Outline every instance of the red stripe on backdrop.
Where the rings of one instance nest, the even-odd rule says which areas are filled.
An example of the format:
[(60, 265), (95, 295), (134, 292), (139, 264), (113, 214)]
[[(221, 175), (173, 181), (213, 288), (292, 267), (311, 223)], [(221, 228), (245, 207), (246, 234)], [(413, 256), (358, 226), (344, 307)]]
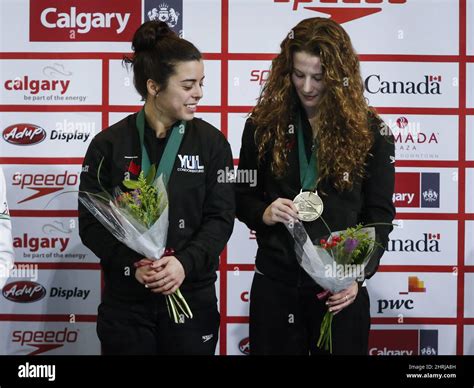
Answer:
[[(228, 48), (228, 43), (229, 29), (228, 25), (229, 9), (229, 4), (228, 0), (222, 0), (221, 5), (221, 52), (222, 50), (221, 71), (221, 130), (227, 138), (228, 134), (228, 64), (227, 58)], [(220, 328), (219, 351), (220, 355), (227, 355), (227, 272), (225, 269), (227, 261), (227, 246), (221, 255), (220, 278), (219, 277), (220, 285), (220, 299), (220, 305), (221, 323)]]
[[(450, 161), (434, 160), (398, 160), (394, 163), (396, 167), (434, 167), (447, 168), (470, 167), (474, 167), (474, 161), (462, 161), (464, 162), (448, 160)], [(239, 160), (240, 159), (236, 158), (232, 160), (236, 166), (239, 164)]]
[[(141, 109), (141, 105), (114, 105), (112, 106), (103, 104), (101, 105), (50, 105), (46, 106), (36, 105), (0, 105), (0, 111), (9, 112), (106, 112), (104, 113), (113, 112), (130, 112), (132, 113), (137, 112)], [(204, 105), (202, 106), (198, 106), (198, 112), (214, 113), (219, 113), (222, 111), (221, 106), (214, 106)]]
[[(403, 317), (403, 324), (427, 324), (431, 325), (435, 324), (440, 325), (455, 325), (459, 322), (457, 318), (448, 318), (426, 317), (416, 317), (418, 318)], [(374, 317), (370, 319), (372, 324), (395, 324), (400, 325), (401, 323), (399, 317)]]
[[(434, 325), (432, 324), (441, 325), (456, 325), (459, 319), (455, 318), (448, 318), (426, 317), (416, 317), (418, 318), (403, 317), (403, 324), (425, 324)], [(400, 318), (396, 317), (375, 317), (371, 319), (371, 324), (383, 324), (387, 325), (392, 324), (400, 325)], [(241, 316), (230, 316), (226, 318), (228, 323), (239, 324), (249, 324), (249, 318)], [(465, 318), (464, 320), (465, 324), (470, 324), (474, 323), (474, 318)]]
[(13, 217), (78, 217), (78, 210), (14, 210), (10, 209), (10, 215)]
[[(103, 60), (102, 63), (102, 106), (105, 108), (109, 106), (109, 60)], [(102, 110), (102, 129), (107, 128), (108, 126), (109, 115), (107, 111)]]
[[(464, 219), (465, 211), (465, 167), (460, 167), (458, 177), (459, 181), (458, 192), (458, 208), (459, 212), (458, 229), (458, 239), (457, 243), (458, 253), (457, 299), (456, 354), (463, 355), (464, 337), (464, 328), (462, 320), (464, 316), (464, 277), (465, 269), (464, 265), (465, 241), (465, 223)], [(460, 0), (459, 5), (459, 81), (459, 162), (463, 164), (466, 159), (466, 150), (465, 146), (466, 136), (466, 43), (466, 0)]]
[[(17, 322), (21, 321), (50, 322), (68, 322), (72, 319), (70, 315), (56, 314), (50, 314), (46, 315), (40, 314), (0, 314), (0, 321), (12, 321)], [(98, 316), (94, 315), (81, 315), (72, 313), (76, 322), (96, 322)]]
[[(75, 52), (4, 52), (0, 54), (0, 60), (23, 59), (58, 59), (87, 60), (91, 59), (114, 60), (122, 60), (124, 55), (132, 55), (132, 53), (113, 53), (93, 52), (89, 53)], [(442, 62), (447, 63), (451, 62), (455, 63), (459, 61), (459, 56), (453, 55), (425, 55), (381, 54), (361, 54), (358, 58), (362, 61), (372, 61), (409, 62)], [(204, 60), (272, 60), (278, 53), (223, 53), (203, 53)], [(465, 57), (468, 62), (474, 62), (474, 56)]]
[(20, 262), (15, 265), (26, 265), (30, 266), (35, 265), (38, 269), (45, 270), (53, 269), (56, 270), (100, 270), (101, 268), (99, 263), (50, 263), (28, 262)]
[(4, 164), (27, 165), (36, 164), (43, 165), (47, 165), (54, 164), (52, 165), (63, 164), (76, 164), (81, 165), (83, 161), (84, 157), (76, 158), (27, 158), (20, 157), (18, 158), (14, 157), (10, 158), (6, 157), (0, 157), (0, 164)]
[(401, 273), (414, 272), (442, 273), (452, 274), (457, 270), (459, 271), (456, 265), (437, 265), (439, 266), (433, 265), (380, 265), (378, 272), (397, 272)]
[[(448, 273), (452, 274), (458, 267), (455, 265), (380, 265), (378, 272), (398, 272), (402, 273), (415, 272), (440, 273)], [(255, 269), (255, 265), (251, 264), (227, 263), (224, 267), (221, 263), (221, 270), (232, 271), (249, 271), (253, 272)], [(471, 266), (470, 272), (474, 272), (474, 266)]]
[[(418, 107), (375, 107), (378, 113), (383, 114), (413, 114), (436, 115), (459, 115), (459, 108), (440, 108)], [(250, 112), (253, 107), (251, 106), (229, 106), (228, 108), (230, 113), (246, 113)]]
[(0, 111), (9, 112), (101, 112), (105, 110), (103, 106), (99, 105), (0, 105)]
[(253, 264), (243, 264), (237, 263), (231, 264), (233, 263), (227, 263), (226, 265), (222, 266), (223, 269), (227, 271), (254, 271), (255, 269), (255, 265)]

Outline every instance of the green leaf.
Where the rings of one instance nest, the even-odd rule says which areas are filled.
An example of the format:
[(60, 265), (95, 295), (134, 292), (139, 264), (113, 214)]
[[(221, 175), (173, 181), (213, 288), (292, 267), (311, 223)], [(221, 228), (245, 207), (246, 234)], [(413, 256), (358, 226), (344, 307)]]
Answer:
[(151, 185), (153, 183), (156, 173), (156, 168), (154, 164), (152, 164), (146, 178), (146, 181), (147, 185)]
[(124, 186), (129, 189), (136, 189), (140, 187), (139, 183), (138, 181), (130, 180), (124, 180), (123, 183)]

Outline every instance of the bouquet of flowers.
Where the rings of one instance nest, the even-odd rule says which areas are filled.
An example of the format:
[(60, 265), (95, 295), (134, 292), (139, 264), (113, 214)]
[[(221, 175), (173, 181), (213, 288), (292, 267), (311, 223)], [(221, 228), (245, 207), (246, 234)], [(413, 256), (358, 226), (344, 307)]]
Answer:
[[(169, 255), (172, 250), (165, 250), (169, 222), (168, 217), (168, 198), (162, 176), (156, 177), (156, 167), (152, 165), (146, 177), (142, 170), (137, 180), (124, 180), (123, 185), (132, 191), (124, 192), (118, 187), (113, 190), (113, 195), (109, 194), (102, 186), (100, 182), (100, 171), (103, 159), (98, 167), (98, 178), (99, 184), (103, 191), (99, 193), (79, 192), (79, 201), (88, 209), (107, 230), (126, 246), (148, 258), (159, 259), (165, 255)], [(172, 294), (166, 296), (168, 311), (175, 323), (180, 323), (179, 317), (182, 313), (188, 318), (193, 318), (192, 313), (185, 299), (179, 289)]]
[[(376, 244), (374, 224), (364, 226), (360, 225), (341, 231), (331, 232), (327, 239), (320, 239), (316, 245), (311, 241), (301, 221), (296, 221), (286, 225), (295, 242), (295, 249), (298, 262), (317, 284), (327, 291), (317, 297), (323, 297), (330, 293), (334, 294), (347, 288), (356, 280), (363, 280), (365, 267), (370, 259)], [(327, 311), (323, 319), (320, 330), (320, 336), (317, 343), (318, 347), (327, 350), (332, 353), (332, 328), (333, 313)]]

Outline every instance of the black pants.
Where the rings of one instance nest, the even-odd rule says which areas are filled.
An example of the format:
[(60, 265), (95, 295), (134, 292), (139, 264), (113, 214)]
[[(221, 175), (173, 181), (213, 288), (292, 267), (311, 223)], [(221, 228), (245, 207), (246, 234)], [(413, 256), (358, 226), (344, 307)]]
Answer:
[[(327, 310), (324, 301), (320, 301), (316, 295), (319, 289), (315, 287), (307, 287), (303, 288), (291, 287), (259, 274), (255, 274), (252, 285), (250, 299), (250, 355), (316, 355), (329, 353), (316, 347), (320, 332), (320, 327), (323, 317)], [(333, 355), (368, 355), (368, 338), (370, 326), (370, 317), (369, 298), (366, 288), (362, 287), (353, 303), (334, 316), (332, 326)]]
[(149, 302), (134, 305), (106, 302), (99, 306), (97, 325), (97, 333), (101, 342), (103, 355), (214, 355), (218, 338), (220, 316), (215, 304), (207, 308), (192, 309), (193, 319), (184, 319), (183, 323), (175, 324), (166, 311)]

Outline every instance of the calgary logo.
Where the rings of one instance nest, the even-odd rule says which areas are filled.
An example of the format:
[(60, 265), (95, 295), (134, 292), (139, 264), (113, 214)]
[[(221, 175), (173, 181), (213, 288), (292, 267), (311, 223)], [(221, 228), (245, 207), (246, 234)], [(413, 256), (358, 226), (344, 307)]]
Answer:
[(429, 173), (425, 172), (421, 173), (417, 172), (397, 172), (396, 175), (395, 191), (393, 195), (393, 201), (396, 207), (407, 207), (436, 208), (440, 207), (440, 173)]
[(20, 303), (30, 303), (35, 302), (41, 299), (46, 296), (46, 291), (45, 287), (38, 283), (30, 281), (18, 281), (7, 284), (3, 289), (2, 293), (5, 298), (13, 302)]
[(429, 190), (423, 191), (422, 196), (423, 194), (423, 199), (428, 202), (436, 202), (438, 199), (438, 193), (432, 189), (427, 189)]
[(141, 23), (141, 0), (122, 1), (108, 0), (102, 0), (98, 2), (93, 2), (86, 0), (75, 0), (64, 2), (58, 2), (54, 0), (30, 0), (30, 41), (130, 41), (134, 32)]
[(36, 193), (16, 203), (20, 204), (64, 189), (66, 186), (73, 187), (77, 185), (79, 177), (78, 173), (71, 173), (67, 170), (61, 174), (50, 173), (52, 174), (28, 174), (17, 173), (13, 175), (13, 186), (19, 186), (21, 190), (27, 189), (36, 191)]
[(66, 79), (66, 77), (70, 77), (74, 74), (65, 68), (64, 64), (58, 63), (54, 63), (44, 67), (42, 70), (43, 75), (50, 79), (34, 79), (40, 77), (30, 78), (30, 75), (19, 76), (12, 79), (7, 79), (4, 83), (5, 90), (12, 91), (25, 91), (34, 96), (39, 94), (44, 91), (49, 92), (59, 92), (62, 96), (67, 92), (71, 83), (71, 79)]
[(178, 23), (180, 13), (175, 10), (175, 9), (170, 7), (167, 3), (160, 3), (158, 8), (154, 7), (147, 12), (148, 19), (151, 21), (157, 21), (166, 22), (170, 28), (175, 27)]
[(19, 124), (15, 124), (8, 127), (3, 131), (2, 135), (4, 140), (10, 144), (19, 145), (33, 145), (42, 142), (46, 137), (46, 131), (42, 128), (36, 125), (32, 124), (21, 123)]
[(408, 356), (417, 355), (436, 355), (438, 352), (438, 330), (414, 329), (390, 330), (372, 330), (369, 337), (369, 355), (379, 356), (380, 355), (404, 355)]
[(13, 332), (11, 341), (18, 344), (23, 347), (28, 346), (37, 348), (27, 355), (34, 355), (44, 353), (53, 349), (59, 348), (69, 343), (76, 343), (79, 335), (79, 330), (69, 330), (68, 328), (64, 328), (64, 330), (38, 330), (34, 331), (30, 330), (17, 330)]
[[(380, 12), (383, 9), (379, 7), (366, 7), (366, 5), (375, 3), (392, 5), (400, 5), (405, 4), (408, 0), (352, 0), (349, 2), (356, 6), (350, 7), (345, 7), (337, 6), (341, 3), (348, 3), (349, 1), (345, 0), (274, 0), (274, 3), (293, 3), (292, 11), (297, 11), (301, 3), (302, 4), (324, 4), (324, 6), (304, 6), (304, 9), (330, 15), (328, 16), (340, 24)], [(328, 3), (334, 4), (337, 7), (326, 7)], [(365, 5), (362, 7), (359, 5)]]

